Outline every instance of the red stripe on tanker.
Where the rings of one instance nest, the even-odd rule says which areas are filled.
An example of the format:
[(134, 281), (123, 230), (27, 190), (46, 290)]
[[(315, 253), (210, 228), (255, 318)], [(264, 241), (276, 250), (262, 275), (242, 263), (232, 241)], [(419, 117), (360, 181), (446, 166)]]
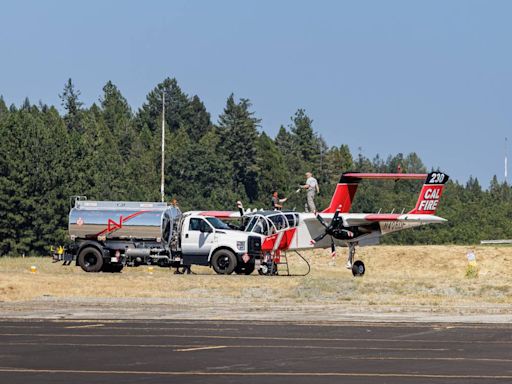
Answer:
[(107, 222), (107, 228), (97, 234), (96, 236), (100, 236), (106, 233), (110, 233), (114, 231), (123, 227), (123, 224), (133, 218), (149, 211), (145, 210), (141, 211), (139, 211), (132, 214), (123, 218), (122, 214), (119, 217), (119, 222), (114, 221), (113, 219), (109, 218)]

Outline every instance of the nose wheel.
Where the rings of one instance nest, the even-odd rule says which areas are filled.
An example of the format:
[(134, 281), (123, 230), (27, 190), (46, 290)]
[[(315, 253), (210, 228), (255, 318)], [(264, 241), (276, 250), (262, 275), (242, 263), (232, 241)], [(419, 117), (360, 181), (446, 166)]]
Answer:
[(359, 277), (364, 275), (365, 271), (365, 267), (364, 263), (360, 260), (356, 260), (352, 266), (352, 273), (354, 277)]

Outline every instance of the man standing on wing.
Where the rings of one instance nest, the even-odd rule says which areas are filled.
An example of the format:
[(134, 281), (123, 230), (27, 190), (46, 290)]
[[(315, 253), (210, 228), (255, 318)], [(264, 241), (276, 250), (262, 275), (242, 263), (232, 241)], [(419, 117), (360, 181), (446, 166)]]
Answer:
[(314, 200), (317, 193), (319, 193), (319, 186), (317, 180), (313, 176), (311, 172), (307, 172), (305, 175), (307, 179), (305, 185), (301, 185), (301, 188), (304, 188), (307, 192), (307, 198), (305, 206), (305, 212), (311, 212), (316, 213), (316, 208)]

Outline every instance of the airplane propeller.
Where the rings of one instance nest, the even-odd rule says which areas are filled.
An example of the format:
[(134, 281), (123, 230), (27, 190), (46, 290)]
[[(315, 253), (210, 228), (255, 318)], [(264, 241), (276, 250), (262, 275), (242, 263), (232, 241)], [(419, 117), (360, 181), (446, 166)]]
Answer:
[(331, 239), (331, 251), (334, 256), (336, 249), (334, 239), (340, 237), (341, 233), (345, 233), (349, 238), (354, 236), (353, 232), (347, 230), (343, 228), (343, 220), (340, 216), (341, 206), (339, 206), (336, 210), (332, 220), (329, 225), (325, 221), (318, 213), (316, 217), (321, 224), (325, 227), (325, 231), (310, 241), (313, 245), (318, 242), (322, 240), (325, 236), (330, 235)]

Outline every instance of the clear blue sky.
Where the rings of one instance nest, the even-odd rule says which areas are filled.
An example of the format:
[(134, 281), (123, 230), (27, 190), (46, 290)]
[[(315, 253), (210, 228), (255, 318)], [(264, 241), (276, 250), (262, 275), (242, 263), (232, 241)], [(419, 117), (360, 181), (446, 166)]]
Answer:
[(20, 104), (27, 95), (31, 101), (59, 105), (58, 95), (69, 77), (73, 79), (87, 106), (97, 100), (105, 83), (112, 79), (136, 111), (143, 102), (147, 93), (166, 77), (176, 77), (185, 93), (200, 95), (215, 122), (229, 94), (252, 99), (254, 112), (262, 119), (262, 129), (273, 136), (298, 108), (304, 108), (314, 121), (314, 127), (330, 145), (348, 144), (355, 155), (360, 147), (366, 156), (417, 152), (428, 167), (439, 167), (463, 183), (473, 174), (486, 186), (494, 173), (503, 179), (504, 137), (512, 143), (512, 1), (248, 1), (46, 1), (2, 1), (0, 15), (0, 93), (7, 103)]

